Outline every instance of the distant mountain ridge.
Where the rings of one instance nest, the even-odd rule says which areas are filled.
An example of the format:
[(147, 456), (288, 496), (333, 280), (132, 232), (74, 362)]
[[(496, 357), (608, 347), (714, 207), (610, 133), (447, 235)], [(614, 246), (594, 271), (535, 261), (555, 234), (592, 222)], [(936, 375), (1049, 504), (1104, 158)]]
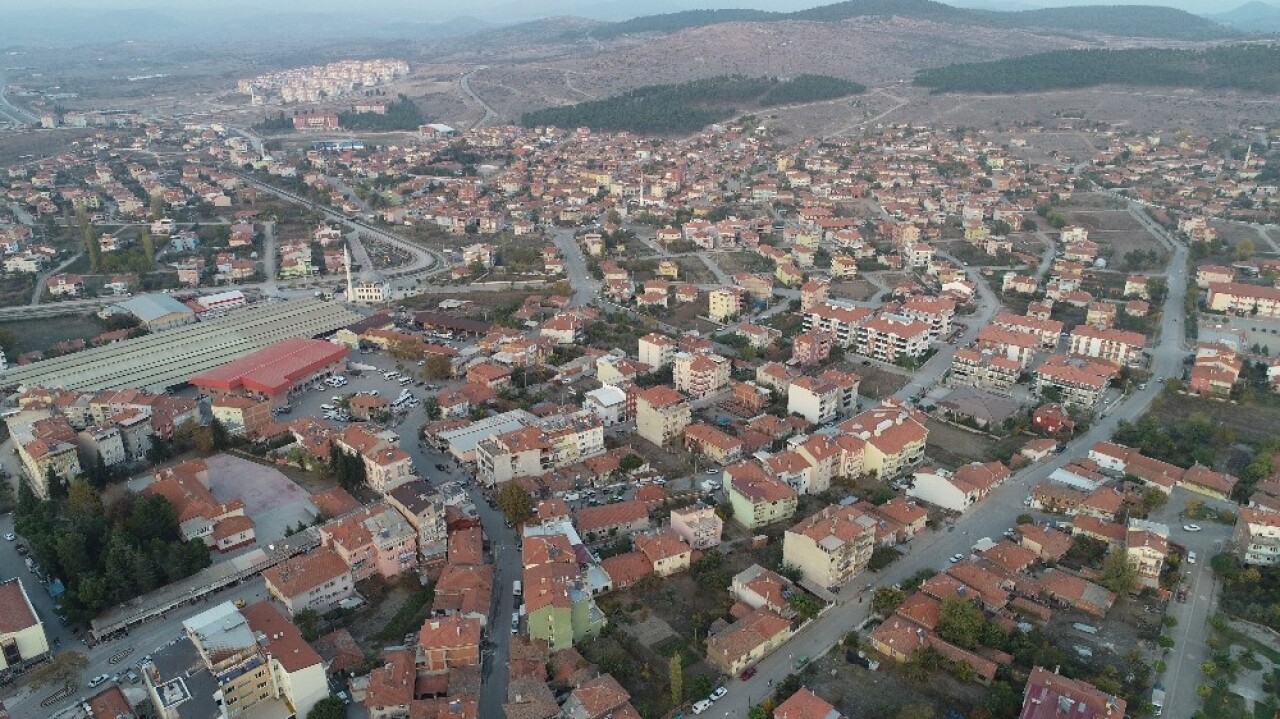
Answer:
[(858, 17), (897, 16), (937, 22), (1003, 28), (1041, 29), (1063, 32), (1097, 32), (1121, 36), (1198, 41), (1224, 39), (1238, 36), (1238, 31), (1184, 11), (1162, 6), (1125, 5), (1107, 6), (1076, 6), (1014, 11), (979, 10), (955, 7), (931, 0), (847, 0), (842, 2), (789, 13), (781, 13), (753, 10), (696, 10), (667, 14), (643, 16), (598, 28), (591, 33), (597, 39), (640, 33), (669, 33), (690, 28), (730, 22), (776, 22), (790, 20), (838, 22)]
[(1245, 32), (1272, 33), (1280, 33), (1280, 5), (1269, 4), (1258, 0), (1254, 0), (1226, 12), (1205, 16), (1210, 19)]

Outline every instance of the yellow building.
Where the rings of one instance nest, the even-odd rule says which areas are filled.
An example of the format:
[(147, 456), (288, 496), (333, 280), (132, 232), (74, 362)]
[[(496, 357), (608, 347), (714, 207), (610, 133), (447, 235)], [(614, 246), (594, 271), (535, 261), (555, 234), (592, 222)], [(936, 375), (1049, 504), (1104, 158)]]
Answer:
[(745, 291), (737, 287), (720, 287), (709, 291), (709, 308), (708, 315), (712, 320), (723, 323), (727, 323), (742, 313), (744, 308), (744, 299)]
[(0, 583), (0, 602), (5, 606), (4, 621), (0, 626), (0, 670), (22, 667), (48, 654), (49, 646), (43, 625), (39, 619), (20, 579), (14, 578)]
[(816, 585), (834, 590), (843, 585), (867, 567), (875, 545), (876, 519), (853, 506), (841, 507), (831, 506), (807, 518), (787, 531), (784, 537), (783, 563), (799, 568), (804, 578)]
[(642, 437), (658, 445), (662, 445), (680, 436), (691, 421), (691, 406), (687, 400), (672, 388), (664, 385), (656, 385), (638, 393), (636, 403), (636, 413), (637, 433)]
[(795, 513), (798, 502), (798, 493), (790, 486), (769, 476), (757, 462), (748, 460), (726, 467), (724, 471), (727, 492), (733, 512), (733, 518), (747, 530), (790, 519)]

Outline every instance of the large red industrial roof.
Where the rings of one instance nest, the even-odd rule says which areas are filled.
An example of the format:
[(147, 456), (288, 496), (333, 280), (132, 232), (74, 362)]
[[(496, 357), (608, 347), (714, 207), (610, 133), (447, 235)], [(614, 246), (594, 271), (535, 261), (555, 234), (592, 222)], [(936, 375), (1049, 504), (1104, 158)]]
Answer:
[(320, 340), (294, 338), (281, 341), (220, 366), (192, 376), (190, 382), (195, 386), (227, 392), (242, 388), (270, 396), (278, 395), (288, 390), (294, 383), (321, 368), (343, 358), (348, 351), (347, 347)]

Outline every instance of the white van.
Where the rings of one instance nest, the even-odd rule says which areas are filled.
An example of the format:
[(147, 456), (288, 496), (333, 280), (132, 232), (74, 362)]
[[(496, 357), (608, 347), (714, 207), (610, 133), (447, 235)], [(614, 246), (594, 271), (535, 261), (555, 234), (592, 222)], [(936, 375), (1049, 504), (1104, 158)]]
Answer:
[(521, 580), (514, 580), (512, 585), (513, 589), (513, 596), (519, 598), (522, 594), (522, 584)]

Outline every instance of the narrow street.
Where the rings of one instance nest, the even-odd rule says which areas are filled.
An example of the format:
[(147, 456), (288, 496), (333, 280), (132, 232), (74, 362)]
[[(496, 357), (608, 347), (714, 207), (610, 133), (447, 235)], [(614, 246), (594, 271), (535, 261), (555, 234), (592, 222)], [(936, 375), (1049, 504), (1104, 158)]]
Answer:
[[(1043, 464), (1033, 465), (1018, 472), (955, 522), (955, 532), (932, 532), (917, 538), (910, 546), (909, 553), (882, 572), (864, 574), (840, 589), (838, 602), (757, 665), (757, 675), (745, 682), (735, 677), (728, 682), (729, 694), (712, 706), (712, 717), (746, 717), (752, 704), (771, 694), (771, 685), (782, 681), (793, 669), (794, 658), (804, 656), (812, 660), (825, 654), (870, 616), (867, 586), (887, 586), (901, 581), (922, 569), (943, 570), (952, 554), (968, 554), (974, 542), (983, 537), (997, 537), (1014, 522), (1030, 489), (1075, 458), (1084, 457), (1095, 442), (1110, 439), (1120, 421), (1133, 421), (1147, 411), (1163, 386), (1157, 381), (1123, 399), (1111, 412), (1069, 443), (1064, 451)], [(1162, 332), (1153, 350), (1152, 370), (1157, 377), (1176, 376), (1184, 353), (1180, 321), (1185, 293), (1188, 253), (1186, 247), (1173, 241), (1158, 225), (1144, 223), (1145, 228), (1173, 250), (1169, 263), (1170, 290), (1164, 305)], [(1167, 715), (1173, 719), (1188, 719), (1200, 702), (1195, 693), (1197, 674), (1190, 671), (1166, 672)], [(1210, 615), (1213, 577), (1202, 561), (1192, 576), (1194, 602), (1186, 604), (1186, 625), (1204, 624), (1201, 620)], [(966, 320), (970, 329), (957, 344), (961, 345), (993, 316), (1000, 305), (986, 283), (979, 280), (980, 312)], [(940, 351), (914, 380), (897, 395), (901, 397), (911, 396), (933, 384), (920, 379), (941, 374), (950, 360), (939, 360)], [(1177, 647), (1186, 647), (1204, 639), (1188, 626)]]

